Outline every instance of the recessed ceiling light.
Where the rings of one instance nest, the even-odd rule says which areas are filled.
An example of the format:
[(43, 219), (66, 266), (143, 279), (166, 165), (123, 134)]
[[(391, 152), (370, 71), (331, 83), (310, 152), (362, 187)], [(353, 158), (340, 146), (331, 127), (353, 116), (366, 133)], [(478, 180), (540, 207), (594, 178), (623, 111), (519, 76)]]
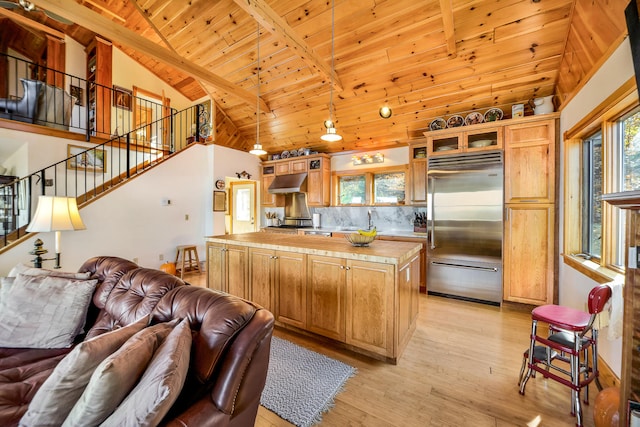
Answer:
[(379, 114), (381, 117), (386, 119), (391, 117), (392, 113), (392, 111), (388, 106), (384, 106), (379, 109)]

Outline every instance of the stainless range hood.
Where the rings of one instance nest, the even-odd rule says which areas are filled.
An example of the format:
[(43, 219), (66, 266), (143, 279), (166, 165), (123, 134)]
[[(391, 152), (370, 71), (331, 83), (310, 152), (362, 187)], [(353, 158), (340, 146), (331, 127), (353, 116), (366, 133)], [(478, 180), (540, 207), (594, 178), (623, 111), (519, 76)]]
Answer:
[(269, 187), (268, 192), (272, 194), (285, 194), (290, 193), (301, 192), (305, 189), (301, 189), (305, 180), (307, 177), (307, 172), (303, 173), (292, 174), (282, 175), (277, 175)]

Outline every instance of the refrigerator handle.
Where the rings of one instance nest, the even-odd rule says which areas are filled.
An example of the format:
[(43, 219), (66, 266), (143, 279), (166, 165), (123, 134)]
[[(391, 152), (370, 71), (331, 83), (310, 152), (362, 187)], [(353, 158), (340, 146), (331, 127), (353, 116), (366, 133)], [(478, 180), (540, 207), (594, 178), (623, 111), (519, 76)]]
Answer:
[(435, 178), (431, 176), (428, 177), (430, 191), (431, 195), (431, 203), (429, 204), (431, 221), (430, 223), (431, 233), (431, 243), (430, 247), (432, 250), (436, 248), (435, 231), (434, 203), (435, 193)]

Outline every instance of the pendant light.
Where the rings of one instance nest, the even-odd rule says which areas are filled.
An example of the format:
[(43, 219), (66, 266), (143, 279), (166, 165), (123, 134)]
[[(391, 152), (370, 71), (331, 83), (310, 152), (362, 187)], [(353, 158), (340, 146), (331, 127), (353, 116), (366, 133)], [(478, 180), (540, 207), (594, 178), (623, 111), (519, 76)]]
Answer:
[(260, 119), (260, 26), (258, 23), (257, 28), (257, 97), (256, 130), (256, 142), (253, 146), (249, 153), (257, 156), (268, 154), (263, 148), (259, 141)]
[(330, 119), (323, 122), (327, 130), (325, 134), (320, 137), (323, 141), (334, 142), (341, 140), (343, 138), (338, 134), (333, 121), (333, 93), (334, 81), (333, 77), (335, 72), (334, 61), (334, 53), (335, 23), (335, 0), (332, 0), (332, 21), (331, 44), (331, 74), (330, 95), (329, 118)]

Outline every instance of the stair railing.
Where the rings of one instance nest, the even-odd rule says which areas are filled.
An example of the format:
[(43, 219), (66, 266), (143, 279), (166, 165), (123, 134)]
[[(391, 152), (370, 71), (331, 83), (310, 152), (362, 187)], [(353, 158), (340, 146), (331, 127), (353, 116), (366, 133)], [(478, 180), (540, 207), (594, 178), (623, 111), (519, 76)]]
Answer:
[(4, 183), (0, 180), (0, 249), (27, 235), (26, 228), (30, 221), (37, 205), (37, 199), (39, 195), (75, 197), (80, 208), (108, 190), (124, 183), (130, 178), (143, 172), (166, 159), (172, 154), (183, 149), (196, 140), (201, 141), (207, 138), (210, 128), (205, 119), (202, 105), (197, 105), (181, 111), (173, 111), (169, 114), (122, 135), (118, 135), (101, 144), (91, 147), (83, 147), (69, 143), (67, 147), (68, 155), (64, 159), (21, 178), (15, 177)]

